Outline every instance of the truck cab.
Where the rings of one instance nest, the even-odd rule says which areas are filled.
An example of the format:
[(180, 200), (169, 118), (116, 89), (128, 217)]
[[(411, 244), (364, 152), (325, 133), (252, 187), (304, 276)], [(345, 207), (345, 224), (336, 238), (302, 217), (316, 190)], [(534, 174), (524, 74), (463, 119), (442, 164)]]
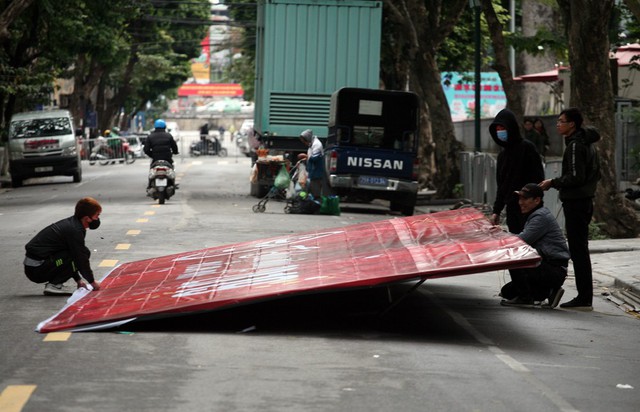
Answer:
[(418, 170), (417, 155), (419, 136), (419, 98), (415, 93), (407, 92), (345, 87), (332, 94), (327, 139), (325, 149), (325, 166), (327, 182), (333, 193), (342, 197), (353, 197), (367, 201), (378, 199), (389, 200), (391, 211), (399, 211), (405, 215), (413, 215), (418, 189), (417, 174)]

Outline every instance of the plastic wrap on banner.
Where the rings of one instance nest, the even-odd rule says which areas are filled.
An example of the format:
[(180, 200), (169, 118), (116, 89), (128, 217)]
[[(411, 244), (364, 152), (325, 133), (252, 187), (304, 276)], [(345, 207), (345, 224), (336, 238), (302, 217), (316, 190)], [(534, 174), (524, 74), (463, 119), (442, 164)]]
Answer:
[(122, 264), (108, 273), (102, 281), (100, 290), (88, 293), (65, 306), (60, 312), (38, 325), (37, 330), (42, 333), (63, 330), (86, 330), (128, 319), (142, 320), (146, 318), (207, 311), (297, 294), (376, 286), (414, 279), (437, 278), (538, 265), (540, 258), (536, 251), (517, 237), (494, 226), (477, 209), (469, 208), (373, 222), (283, 236), (210, 248)]

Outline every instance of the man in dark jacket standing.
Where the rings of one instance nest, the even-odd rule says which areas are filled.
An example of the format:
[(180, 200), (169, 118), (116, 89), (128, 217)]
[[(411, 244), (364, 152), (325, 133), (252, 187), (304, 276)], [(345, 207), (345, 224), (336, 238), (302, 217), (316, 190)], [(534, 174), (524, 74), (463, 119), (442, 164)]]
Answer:
[(178, 155), (178, 147), (172, 135), (166, 131), (166, 123), (163, 119), (159, 119), (154, 122), (155, 129), (148, 137), (144, 145), (144, 152), (152, 159), (152, 163), (158, 160), (164, 160), (173, 164), (172, 154)]
[(562, 202), (565, 219), (565, 226), (571, 257), (573, 265), (578, 296), (570, 301), (559, 305), (563, 308), (586, 311), (592, 310), (592, 297), (593, 293), (592, 276), (592, 269), (588, 245), (589, 226), (593, 213), (593, 198), (595, 194), (597, 183), (601, 177), (599, 157), (593, 144), (601, 138), (594, 128), (582, 128), (583, 118), (578, 108), (569, 108), (562, 111), (557, 121), (557, 129), (560, 135), (564, 136), (565, 148), (563, 156), (561, 177), (544, 180), (540, 185), (543, 190), (554, 188), (559, 190), (559, 197)]
[(496, 175), (497, 183), (497, 193), (493, 208), (492, 223), (498, 225), (501, 211), (506, 207), (506, 221), (509, 232), (519, 234), (524, 228), (524, 218), (520, 211), (518, 203), (518, 197), (515, 193), (528, 183), (540, 183), (544, 178), (544, 172), (541, 158), (533, 143), (521, 137), (518, 121), (514, 115), (509, 109), (503, 109), (496, 116), (489, 128), (489, 132), (493, 139), (502, 149), (498, 155)]
[(72, 277), (76, 282), (78, 288), (86, 288), (86, 284), (82, 277), (96, 290), (100, 289), (100, 284), (94, 279), (94, 275), (89, 262), (90, 252), (85, 243), (86, 229), (97, 229), (100, 224), (101, 205), (93, 198), (88, 197), (79, 200), (76, 205), (74, 215), (47, 226), (25, 245), (26, 255), (24, 262), (25, 273), (28, 279), (36, 283), (45, 283), (44, 295), (70, 295), (73, 291), (63, 284)]

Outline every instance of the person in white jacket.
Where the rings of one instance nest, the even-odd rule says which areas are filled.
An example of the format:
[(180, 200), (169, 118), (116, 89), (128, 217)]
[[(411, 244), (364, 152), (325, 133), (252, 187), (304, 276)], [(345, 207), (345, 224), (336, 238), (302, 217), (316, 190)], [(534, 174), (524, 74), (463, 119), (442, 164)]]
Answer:
[(314, 135), (311, 129), (306, 129), (299, 136), (301, 141), (308, 149), (306, 154), (303, 153), (298, 156), (300, 160), (305, 161), (309, 183), (309, 187), (308, 191), (312, 194), (314, 198), (319, 200), (322, 194), (322, 185), (324, 177), (324, 151), (323, 146), (318, 137)]

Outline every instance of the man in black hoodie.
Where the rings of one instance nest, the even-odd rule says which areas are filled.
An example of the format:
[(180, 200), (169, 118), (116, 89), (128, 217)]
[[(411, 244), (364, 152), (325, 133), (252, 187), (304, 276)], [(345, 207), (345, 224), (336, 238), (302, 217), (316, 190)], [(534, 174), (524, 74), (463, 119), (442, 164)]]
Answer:
[(100, 290), (100, 284), (95, 279), (89, 261), (91, 253), (85, 244), (86, 229), (97, 229), (100, 225), (101, 206), (94, 198), (86, 197), (78, 201), (75, 207), (74, 215), (47, 226), (37, 234), (25, 245), (26, 253), (24, 264), (25, 274), (30, 281), (37, 283), (45, 283), (44, 295), (69, 295), (73, 293), (72, 289), (63, 284), (72, 277), (76, 282), (78, 288), (86, 288), (88, 282), (94, 290)]
[(544, 180), (540, 185), (543, 190), (554, 188), (559, 190), (559, 197), (562, 202), (565, 219), (565, 227), (572, 261), (573, 265), (578, 296), (570, 301), (560, 305), (561, 308), (585, 311), (592, 311), (592, 297), (593, 293), (592, 278), (592, 269), (588, 245), (589, 224), (593, 214), (593, 198), (595, 194), (597, 183), (601, 177), (599, 157), (593, 144), (600, 139), (599, 133), (592, 127), (582, 128), (583, 118), (578, 108), (569, 108), (562, 111), (557, 121), (557, 129), (559, 134), (564, 136), (565, 148), (563, 156), (561, 176), (557, 178)]
[(496, 116), (489, 128), (489, 132), (493, 139), (502, 149), (498, 155), (496, 172), (497, 186), (497, 191), (491, 219), (492, 223), (497, 225), (502, 211), (506, 207), (506, 221), (509, 232), (517, 234), (521, 232), (524, 227), (525, 219), (520, 211), (518, 195), (514, 193), (530, 182), (539, 183), (544, 179), (544, 171), (541, 159), (533, 143), (521, 137), (519, 124), (514, 114), (509, 109), (503, 109)]

